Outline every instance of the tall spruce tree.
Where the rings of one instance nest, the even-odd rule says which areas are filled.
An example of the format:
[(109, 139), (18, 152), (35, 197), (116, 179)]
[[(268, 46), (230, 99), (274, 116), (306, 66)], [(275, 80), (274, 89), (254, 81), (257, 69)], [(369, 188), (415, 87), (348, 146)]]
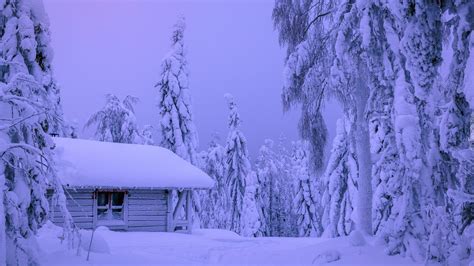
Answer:
[(241, 223), (243, 212), (243, 205), (245, 190), (247, 183), (247, 178), (250, 173), (251, 169), (247, 147), (247, 143), (245, 138), (239, 128), (241, 122), (237, 107), (237, 106), (232, 95), (226, 93), (225, 97), (228, 103), (229, 109), (229, 132), (227, 137), (225, 163), (226, 163), (225, 174), (226, 185), (228, 190), (230, 211), (230, 230), (240, 234), (242, 228)]
[[(198, 137), (193, 120), (191, 98), (189, 90), (187, 61), (184, 41), (185, 21), (184, 17), (180, 17), (174, 26), (171, 38), (171, 49), (162, 62), (160, 80), (156, 86), (158, 89), (158, 105), (160, 118), (161, 132), (162, 139), (159, 145), (172, 151), (195, 166), (199, 166), (196, 149), (198, 145)], [(201, 209), (199, 195), (196, 191), (193, 191), (193, 214), (196, 227), (200, 222), (199, 214)]]
[(161, 132), (162, 138), (160, 145), (161, 146), (171, 150), (184, 159), (196, 165), (196, 148), (198, 144), (198, 138), (193, 119), (191, 101), (188, 80), (188, 72), (184, 39), (185, 22), (184, 18), (180, 18), (174, 26), (171, 38), (172, 43), (170, 52), (166, 55), (162, 62), (162, 71), (160, 76), (160, 80), (156, 86), (158, 89), (158, 105), (160, 117)]

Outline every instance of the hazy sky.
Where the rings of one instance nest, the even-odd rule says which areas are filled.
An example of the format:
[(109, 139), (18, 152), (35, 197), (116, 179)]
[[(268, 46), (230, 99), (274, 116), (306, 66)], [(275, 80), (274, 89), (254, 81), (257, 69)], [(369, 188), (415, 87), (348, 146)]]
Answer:
[[(139, 97), (141, 101), (135, 109), (139, 125), (152, 124), (157, 130), (159, 121), (156, 103), (157, 90), (154, 86), (159, 78), (161, 60), (169, 49), (171, 28), (179, 15), (185, 15), (187, 23), (185, 35), (190, 73), (189, 81), (193, 102), (194, 117), (200, 140), (200, 149), (206, 148), (214, 131), (218, 131), (223, 144), (227, 133), (227, 108), (223, 95), (228, 92), (236, 98), (243, 121), (242, 130), (247, 138), (253, 159), (265, 138), (277, 139), (283, 133), (290, 140), (297, 140), (297, 112), (283, 113), (280, 97), (281, 93), (284, 49), (280, 48), (271, 18), (273, 1), (175, 1), (105, 0), (101, 1), (83, 0), (44, 0), (51, 24), (53, 48), (55, 52), (54, 63), (56, 77), (62, 89), (63, 108), (68, 119), (76, 119), (81, 129), (89, 115), (103, 106), (105, 93), (113, 93), (121, 97), (129, 94)], [(335, 119), (341, 115), (338, 109), (331, 105), (325, 114), (332, 137), (334, 131)], [(90, 137), (90, 132), (80, 132), (82, 137)]]

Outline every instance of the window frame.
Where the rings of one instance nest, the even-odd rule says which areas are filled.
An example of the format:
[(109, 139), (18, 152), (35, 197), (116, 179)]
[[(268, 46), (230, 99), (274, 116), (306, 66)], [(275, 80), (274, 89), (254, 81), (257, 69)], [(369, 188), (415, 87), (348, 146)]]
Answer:
[[(94, 193), (94, 198), (93, 219), (94, 227), (101, 226), (112, 226), (116, 229), (126, 229), (128, 226), (128, 190), (108, 189), (96, 189)], [(112, 206), (112, 197), (113, 193), (123, 193), (124, 197), (122, 206)], [(108, 203), (104, 206), (98, 206), (98, 197), (99, 193), (107, 193)], [(123, 215), (122, 219), (112, 219), (112, 211), (115, 209), (122, 209), (122, 215)], [(98, 219), (98, 210), (102, 209), (108, 211), (108, 219)]]

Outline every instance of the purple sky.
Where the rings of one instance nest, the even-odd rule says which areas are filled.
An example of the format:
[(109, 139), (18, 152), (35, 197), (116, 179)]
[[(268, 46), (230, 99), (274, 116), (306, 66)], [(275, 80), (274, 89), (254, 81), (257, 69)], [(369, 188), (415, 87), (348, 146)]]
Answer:
[[(139, 97), (141, 101), (137, 106), (136, 113), (139, 125), (150, 124), (158, 129), (158, 115), (156, 105), (156, 90), (154, 86), (159, 78), (161, 60), (169, 49), (171, 28), (178, 15), (184, 15), (187, 21), (186, 38), (190, 76), (190, 87), (193, 100), (194, 116), (200, 140), (200, 150), (206, 147), (214, 131), (219, 132), (223, 143), (227, 133), (227, 109), (223, 95), (227, 92), (233, 94), (237, 101), (243, 121), (242, 130), (246, 135), (253, 160), (264, 138), (277, 139), (283, 133), (290, 140), (297, 140), (297, 112), (283, 113), (280, 99), (282, 80), (284, 49), (280, 49), (271, 19), (273, 1), (168, 1), (131, 1), (44, 0), (51, 24), (52, 42), (55, 53), (54, 63), (56, 77), (61, 86), (64, 111), (68, 119), (76, 119), (81, 129), (89, 115), (103, 106), (105, 93), (113, 93), (121, 97), (129, 94)], [(332, 138), (336, 118), (340, 116), (340, 110), (331, 103), (325, 115)], [(81, 132), (81, 137), (90, 138), (90, 132)]]

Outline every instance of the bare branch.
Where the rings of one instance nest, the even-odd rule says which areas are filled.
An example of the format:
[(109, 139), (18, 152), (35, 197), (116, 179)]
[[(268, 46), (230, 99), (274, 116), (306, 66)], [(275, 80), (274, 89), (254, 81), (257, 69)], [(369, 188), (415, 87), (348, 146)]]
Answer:
[(306, 35), (308, 30), (310, 29), (310, 28), (318, 19), (328, 15), (332, 13), (332, 9), (331, 11), (328, 11), (324, 13), (319, 14), (310, 22), (309, 23), (304, 31), (303, 35)]

